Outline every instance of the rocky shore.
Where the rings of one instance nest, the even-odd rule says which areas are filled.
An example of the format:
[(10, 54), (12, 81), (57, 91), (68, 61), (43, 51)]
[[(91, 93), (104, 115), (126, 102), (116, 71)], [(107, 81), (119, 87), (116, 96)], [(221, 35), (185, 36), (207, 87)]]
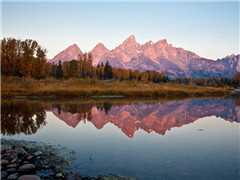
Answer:
[(101, 175), (97, 177), (83, 177), (80, 172), (72, 172), (69, 162), (75, 159), (76, 152), (68, 149), (59, 145), (57, 146), (43, 143), (39, 143), (31, 141), (22, 141), (1, 139), (1, 180), (13, 180), (17, 179), (22, 180), (31, 180), (50, 179), (83, 180), (134, 180), (133, 178), (125, 177), (113, 174)]

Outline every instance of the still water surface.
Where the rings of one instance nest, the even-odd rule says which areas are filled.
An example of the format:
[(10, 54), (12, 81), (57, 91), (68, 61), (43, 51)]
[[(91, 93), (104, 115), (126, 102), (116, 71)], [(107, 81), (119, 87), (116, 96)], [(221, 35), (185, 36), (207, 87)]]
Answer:
[[(176, 100), (150, 100), (114, 99), (62, 100), (2, 100), (1, 107), (1, 130), (2, 138), (11, 139), (28, 140), (48, 143), (65, 146), (77, 152), (77, 158), (71, 164), (75, 171), (79, 172), (85, 176), (97, 176), (100, 174), (114, 173), (134, 177), (141, 180), (176, 179), (237, 179), (237, 172), (240, 177), (239, 166), (239, 141), (240, 99), (198, 99)], [(92, 154), (92, 163), (88, 158)]]

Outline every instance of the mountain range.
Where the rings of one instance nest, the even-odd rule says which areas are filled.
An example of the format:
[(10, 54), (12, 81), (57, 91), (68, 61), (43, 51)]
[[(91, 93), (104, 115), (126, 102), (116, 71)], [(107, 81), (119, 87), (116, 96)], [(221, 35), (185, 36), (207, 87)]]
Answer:
[[(166, 75), (171, 78), (188, 77), (194, 78), (217, 77), (234, 77), (237, 71), (240, 71), (240, 66), (239, 55), (233, 55), (227, 56), (221, 59), (214, 60), (201, 57), (193, 52), (180, 48), (174, 47), (168, 43), (166, 39), (161, 40), (156, 42), (150, 41), (144, 44), (139, 44), (136, 40), (134, 34), (128, 38), (124, 42), (114, 49), (112, 50), (107, 49), (102, 43), (97, 44), (89, 53), (91, 53), (93, 57), (93, 65), (96, 66), (101, 63), (106, 63), (107, 60), (113, 66), (119, 68), (131, 69), (133, 70), (138, 69), (142, 71), (151, 70), (161, 71), (165, 71)], [(83, 54), (80, 48), (75, 44), (73, 44), (63, 51), (56, 55), (53, 59), (48, 61), (52, 63), (58, 63), (61, 59), (61, 62), (68, 61), (74, 59), (78, 59), (78, 56)]]

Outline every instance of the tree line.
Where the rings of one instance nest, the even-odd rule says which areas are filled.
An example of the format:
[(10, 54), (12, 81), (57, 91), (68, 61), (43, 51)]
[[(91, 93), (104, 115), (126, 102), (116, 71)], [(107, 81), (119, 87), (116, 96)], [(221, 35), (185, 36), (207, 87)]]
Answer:
[(51, 76), (55, 77), (59, 79), (64, 78), (64, 79), (75, 78), (96, 78), (100, 80), (116, 80), (120, 81), (129, 80), (136, 80), (141, 82), (145, 82), (150, 81), (155, 83), (166, 82), (167, 82), (168, 78), (166, 77), (164, 72), (160, 72), (148, 70), (144, 72), (140, 72), (140, 70), (135, 70), (133, 71), (129, 69), (118, 68), (112, 67), (108, 61), (104, 64), (102, 63), (100, 64), (96, 67), (92, 66), (92, 58), (91, 54), (83, 54), (83, 56), (79, 56), (79, 59), (77, 60), (66, 61), (62, 63), (59, 61), (58, 65), (54, 64), (51, 65)]
[(50, 70), (50, 66), (51, 65), (46, 62), (46, 49), (43, 49), (36, 41), (29, 39), (24, 40), (26, 41), (17, 40), (13, 38), (4, 38), (1, 42), (1, 71), (2, 75), (13, 76), (17, 76), (21, 77), (26, 76), (36, 78), (43, 78), (47, 75)]
[(129, 80), (133, 80), (141, 82), (145, 82), (164, 83), (168, 82), (173, 83), (189, 85), (212, 86), (233, 86), (235, 87), (240, 86), (240, 72), (237, 72), (234, 78), (197, 78), (199, 79), (186, 78), (168, 79), (164, 72), (160, 72), (153, 70), (149, 70), (142, 72), (139, 70), (133, 70), (129, 69), (117, 68), (111, 66), (108, 61), (104, 64), (102, 63), (95, 67), (92, 65), (93, 59), (92, 55), (90, 53), (86, 53), (78, 56), (76, 60), (67, 61), (63, 62), (59, 61), (58, 64), (51, 63), (47, 62), (46, 56), (47, 50), (41, 47), (35, 40), (27, 39), (23, 41), (12, 38), (4, 38), (1, 42), (1, 74), (6, 76), (29, 77), (39, 79), (47, 77), (54, 77), (58, 79), (81, 78), (96, 78), (100, 80), (116, 80), (120, 81)]
[(169, 82), (179, 84), (190, 85), (207, 86), (219, 87), (223, 87), (227, 86), (236, 87), (240, 86), (240, 72), (237, 72), (234, 78), (223, 77), (219, 78), (220, 77), (204, 78), (199, 78), (195, 79), (189, 78), (178, 78), (170, 80)]
[(164, 72), (151, 71), (141, 72), (138, 70), (134, 70), (134, 71), (126, 69), (112, 67), (107, 60), (106, 64), (101, 63), (96, 67), (92, 66), (93, 58), (90, 53), (86, 53), (78, 56), (78, 59), (64, 62), (59, 61), (58, 64), (51, 63), (47, 62), (46, 55), (47, 50), (43, 48), (35, 41), (30, 39), (26, 39), (25, 41), (18, 40), (14, 38), (4, 38), (1, 42), (1, 74), (6, 76), (29, 77), (39, 79), (44, 78), (49, 76), (54, 77), (58, 79), (81, 78), (96, 78), (100, 80), (108, 80), (110, 79), (122, 81), (125, 80), (135, 80), (143, 82), (151, 81), (157, 83), (161, 82), (165, 82), (168, 80)]

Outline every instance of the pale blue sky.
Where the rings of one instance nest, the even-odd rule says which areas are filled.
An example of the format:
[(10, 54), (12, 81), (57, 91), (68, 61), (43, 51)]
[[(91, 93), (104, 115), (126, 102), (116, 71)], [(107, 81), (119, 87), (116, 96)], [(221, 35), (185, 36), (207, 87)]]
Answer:
[(23, 39), (30, 38), (38, 41), (42, 46), (48, 50), (48, 59), (52, 57), (70, 45), (76, 43), (83, 52), (88, 52), (99, 42), (103, 43), (107, 48), (112, 49), (116, 47), (120, 44), (128, 37), (134, 33), (137, 41), (142, 44), (150, 40), (155, 42), (162, 39), (165, 39), (174, 46), (190, 50), (203, 57), (215, 59), (224, 57), (231, 54), (239, 54), (239, 2), (156, 2), (125, 2), (113, 3), (107, 2), (103, 3), (79, 2), (30, 2), (12, 2), (2, 1), (2, 37), (11, 37)]

